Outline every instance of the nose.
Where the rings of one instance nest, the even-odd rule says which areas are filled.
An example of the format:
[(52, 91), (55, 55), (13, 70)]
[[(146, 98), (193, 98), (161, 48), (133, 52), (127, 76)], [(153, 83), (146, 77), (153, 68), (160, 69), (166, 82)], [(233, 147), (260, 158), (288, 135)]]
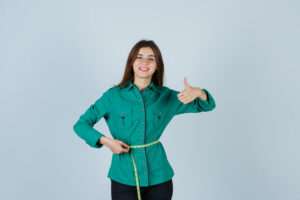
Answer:
[(149, 62), (150, 61), (146, 58), (142, 58), (144, 59), (141, 59), (141, 63), (144, 64), (148, 64)]

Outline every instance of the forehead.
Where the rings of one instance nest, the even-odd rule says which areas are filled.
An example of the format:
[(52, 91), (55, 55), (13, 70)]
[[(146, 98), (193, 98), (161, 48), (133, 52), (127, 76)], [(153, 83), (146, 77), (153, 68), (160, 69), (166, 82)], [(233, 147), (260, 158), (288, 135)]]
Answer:
[(146, 55), (151, 56), (151, 55), (154, 56), (154, 54), (153, 50), (149, 47), (142, 47), (141, 49), (140, 47), (138, 54)]

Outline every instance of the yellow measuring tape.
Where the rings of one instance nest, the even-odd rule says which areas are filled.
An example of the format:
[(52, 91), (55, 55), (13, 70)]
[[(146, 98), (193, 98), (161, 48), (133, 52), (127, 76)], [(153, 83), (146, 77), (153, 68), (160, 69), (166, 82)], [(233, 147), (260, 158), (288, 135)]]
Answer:
[[(130, 151), (130, 153), (133, 165), (135, 178), (136, 183), (137, 191), (138, 200), (142, 200), (140, 190), (139, 184), (139, 180), (136, 164), (134, 157)], [(151, 146), (160, 142), (161, 141), (157, 140), (155, 141), (147, 144), (139, 145), (132, 145), (129, 147), (135, 149), (138, 148), (143, 148)]]

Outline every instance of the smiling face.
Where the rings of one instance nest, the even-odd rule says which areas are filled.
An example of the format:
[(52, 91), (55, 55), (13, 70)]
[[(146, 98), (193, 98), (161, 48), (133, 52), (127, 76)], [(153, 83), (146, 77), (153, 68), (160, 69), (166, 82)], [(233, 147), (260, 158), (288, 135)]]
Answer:
[(129, 82), (133, 82), (137, 85), (143, 88), (148, 84), (152, 82), (161, 88), (164, 84), (164, 64), (161, 52), (159, 48), (153, 40), (140, 40), (132, 47), (128, 55), (125, 67), (123, 76), (121, 82), (117, 85), (121, 88), (126, 87)]
[(136, 58), (133, 64), (134, 77), (137, 78), (147, 79), (151, 79), (157, 67), (157, 65), (155, 57), (153, 50), (149, 47), (143, 47), (141, 48), (140, 48)]

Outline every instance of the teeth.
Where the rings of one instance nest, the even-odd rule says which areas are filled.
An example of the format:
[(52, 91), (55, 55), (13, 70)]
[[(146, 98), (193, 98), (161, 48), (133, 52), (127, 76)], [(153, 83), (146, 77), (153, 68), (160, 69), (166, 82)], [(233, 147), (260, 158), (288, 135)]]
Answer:
[(150, 68), (146, 68), (140, 67), (139, 69), (142, 71), (148, 71), (149, 69)]

